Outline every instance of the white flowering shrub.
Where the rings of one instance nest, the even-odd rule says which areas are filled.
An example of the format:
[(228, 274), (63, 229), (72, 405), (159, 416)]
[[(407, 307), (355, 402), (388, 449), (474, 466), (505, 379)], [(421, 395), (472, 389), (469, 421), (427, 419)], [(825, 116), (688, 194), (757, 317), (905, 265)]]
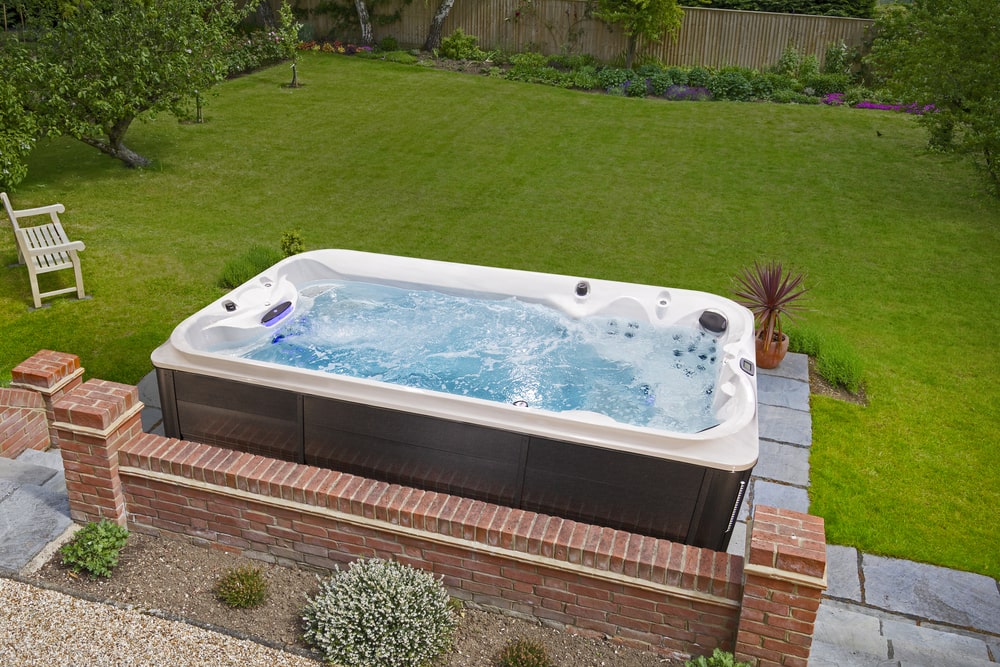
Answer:
[(356, 561), (345, 571), (339, 569), (320, 583), (318, 595), (310, 599), (303, 613), (306, 642), (318, 649), (326, 661), (346, 667), (422, 667), (450, 648), (457, 620), (449, 603), (449, 595), (441, 582), (426, 572), (392, 561), (370, 559)]

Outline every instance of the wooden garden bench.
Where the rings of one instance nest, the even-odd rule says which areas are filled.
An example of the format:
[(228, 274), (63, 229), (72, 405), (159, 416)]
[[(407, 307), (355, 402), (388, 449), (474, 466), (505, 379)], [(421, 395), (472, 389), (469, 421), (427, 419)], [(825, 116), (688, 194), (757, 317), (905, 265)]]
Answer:
[[(58, 218), (58, 214), (66, 211), (62, 204), (18, 210), (14, 210), (5, 191), (0, 194), (14, 231), (18, 254), (18, 264), (27, 265), (35, 308), (42, 308), (41, 299), (75, 291), (80, 299), (86, 298), (78, 253), (86, 248), (83, 242), (69, 240)], [(73, 269), (75, 277), (75, 286), (44, 292), (39, 291), (38, 274)], [(34, 226), (21, 226), (19, 220), (40, 215), (49, 215), (50, 223)]]

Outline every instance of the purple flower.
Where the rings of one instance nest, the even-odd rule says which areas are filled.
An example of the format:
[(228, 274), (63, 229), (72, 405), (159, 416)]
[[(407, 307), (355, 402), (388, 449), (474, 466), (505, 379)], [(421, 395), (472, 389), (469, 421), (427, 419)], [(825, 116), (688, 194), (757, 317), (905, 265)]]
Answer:
[(830, 93), (823, 97), (822, 101), (824, 104), (838, 106), (843, 104), (844, 98), (844, 93)]

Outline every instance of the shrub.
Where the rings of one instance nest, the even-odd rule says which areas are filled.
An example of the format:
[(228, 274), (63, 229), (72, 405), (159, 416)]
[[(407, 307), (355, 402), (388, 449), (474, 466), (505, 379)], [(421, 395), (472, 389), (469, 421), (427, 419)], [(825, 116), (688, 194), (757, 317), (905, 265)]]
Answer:
[(597, 74), (596, 68), (592, 66), (585, 66), (571, 73), (571, 86), (585, 90), (593, 90), (601, 87), (600, 80)]
[(792, 43), (789, 43), (782, 52), (777, 63), (773, 66), (773, 72), (779, 74), (794, 78), (798, 76), (799, 69), (802, 59), (800, 52)]
[(553, 663), (549, 657), (543, 645), (537, 642), (522, 638), (509, 643), (502, 649), (497, 658), (496, 667), (553, 667)]
[(662, 96), (670, 86), (675, 83), (671, 75), (668, 71), (661, 70), (653, 75), (649, 78), (649, 86), (652, 94), (656, 96)]
[(273, 248), (254, 244), (244, 254), (226, 261), (219, 282), (220, 287), (231, 289), (237, 287), (265, 270), (282, 259), (281, 252)]
[(397, 562), (378, 559), (356, 560), (345, 572), (339, 569), (320, 583), (318, 595), (309, 601), (303, 613), (306, 641), (317, 648), (327, 661), (347, 667), (421, 667), (449, 648), (457, 622), (444, 586), (429, 574)]
[(466, 35), (462, 29), (458, 28), (450, 35), (442, 39), (439, 51), (440, 55), (446, 58), (457, 60), (483, 60), (486, 54), (477, 46), (478, 38), (472, 35)]
[(753, 97), (753, 89), (744, 71), (739, 68), (724, 68), (713, 75), (708, 86), (713, 98), (740, 101), (750, 101)]
[(218, 581), (215, 588), (215, 594), (218, 599), (229, 607), (238, 609), (247, 608), (259, 605), (266, 599), (268, 590), (268, 582), (264, 577), (261, 569), (253, 566), (243, 566), (228, 570)]
[(569, 70), (578, 70), (587, 67), (596, 68), (597, 62), (595, 57), (589, 54), (556, 54), (548, 57), (548, 65), (558, 68)]
[(812, 90), (814, 95), (821, 96), (832, 93), (846, 91), (849, 85), (849, 76), (842, 74), (817, 74), (806, 78), (801, 81), (804, 87)]
[(284, 231), (281, 236), (280, 243), (282, 254), (287, 257), (303, 252), (305, 248), (301, 234), (301, 230), (296, 229)]
[(732, 653), (723, 651), (716, 648), (710, 657), (701, 656), (693, 660), (685, 661), (685, 667), (751, 667), (751, 663), (737, 661)]
[(679, 85), (688, 85), (688, 71), (682, 67), (672, 66), (674, 67), (669, 67), (665, 70), (666, 74), (670, 77), (673, 83)]
[(387, 36), (382, 38), (379, 42), (379, 50), (385, 52), (390, 52), (397, 51), (399, 47), (398, 42), (393, 36)]
[(599, 70), (597, 74), (601, 87), (606, 89), (615, 88), (621, 88), (626, 82), (635, 77), (635, 73), (627, 69), (609, 67)]
[(771, 97), (771, 101), (778, 103), (818, 104), (820, 103), (819, 98), (788, 89), (780, 89), (774, 91)]
[(708, 88), (710, 82), (712, 77), (711, 73), (707, 68), (699, 66), (691, 68), (688, 73), (687, 80), (687, 85), (691, 87), (700, 88)]
[(670, 100), (679, 101), (705, 101), (711, 99), (711, 93), (707, 88), (699, 87), (692, 87), (681, 85), (671, 85), (665, 92), (663, 97)]
[(125, 546), (129, 532), (126, 529), (105, 519), (97, 523), (91, 522), (78, 531), (72, 540), (59, 549), (63, 565), (69, 567), (75, 572), (85, 571), (93, 578), (100, 576), (109, 577), (119, 561), (119, 551)]
[(645, 97), (647, 93), (647, 80), (639, 76), (635, 76), (623, 85), (623, 90), (626, 96), (631, 97)]
[(840, 74), (849, 75), (851, 67), (851, 51), (843, 41), (830, 44), (826, 49), (822, 71), (823, 74)]

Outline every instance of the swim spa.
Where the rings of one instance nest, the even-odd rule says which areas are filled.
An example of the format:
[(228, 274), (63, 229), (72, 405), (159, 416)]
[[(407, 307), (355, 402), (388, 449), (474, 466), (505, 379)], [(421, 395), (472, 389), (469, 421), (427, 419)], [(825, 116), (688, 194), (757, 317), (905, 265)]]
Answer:
[[(167, 435), (627, 530), (708, 548), (725, 550), (758, 452), (753, 323), (749, 312), (726, 298), (686, 290), (340, 250), (320, 250), (289, 257), (183, 321), (153, 354)], [(384, 340), (373, 353), (372, 335)]]

